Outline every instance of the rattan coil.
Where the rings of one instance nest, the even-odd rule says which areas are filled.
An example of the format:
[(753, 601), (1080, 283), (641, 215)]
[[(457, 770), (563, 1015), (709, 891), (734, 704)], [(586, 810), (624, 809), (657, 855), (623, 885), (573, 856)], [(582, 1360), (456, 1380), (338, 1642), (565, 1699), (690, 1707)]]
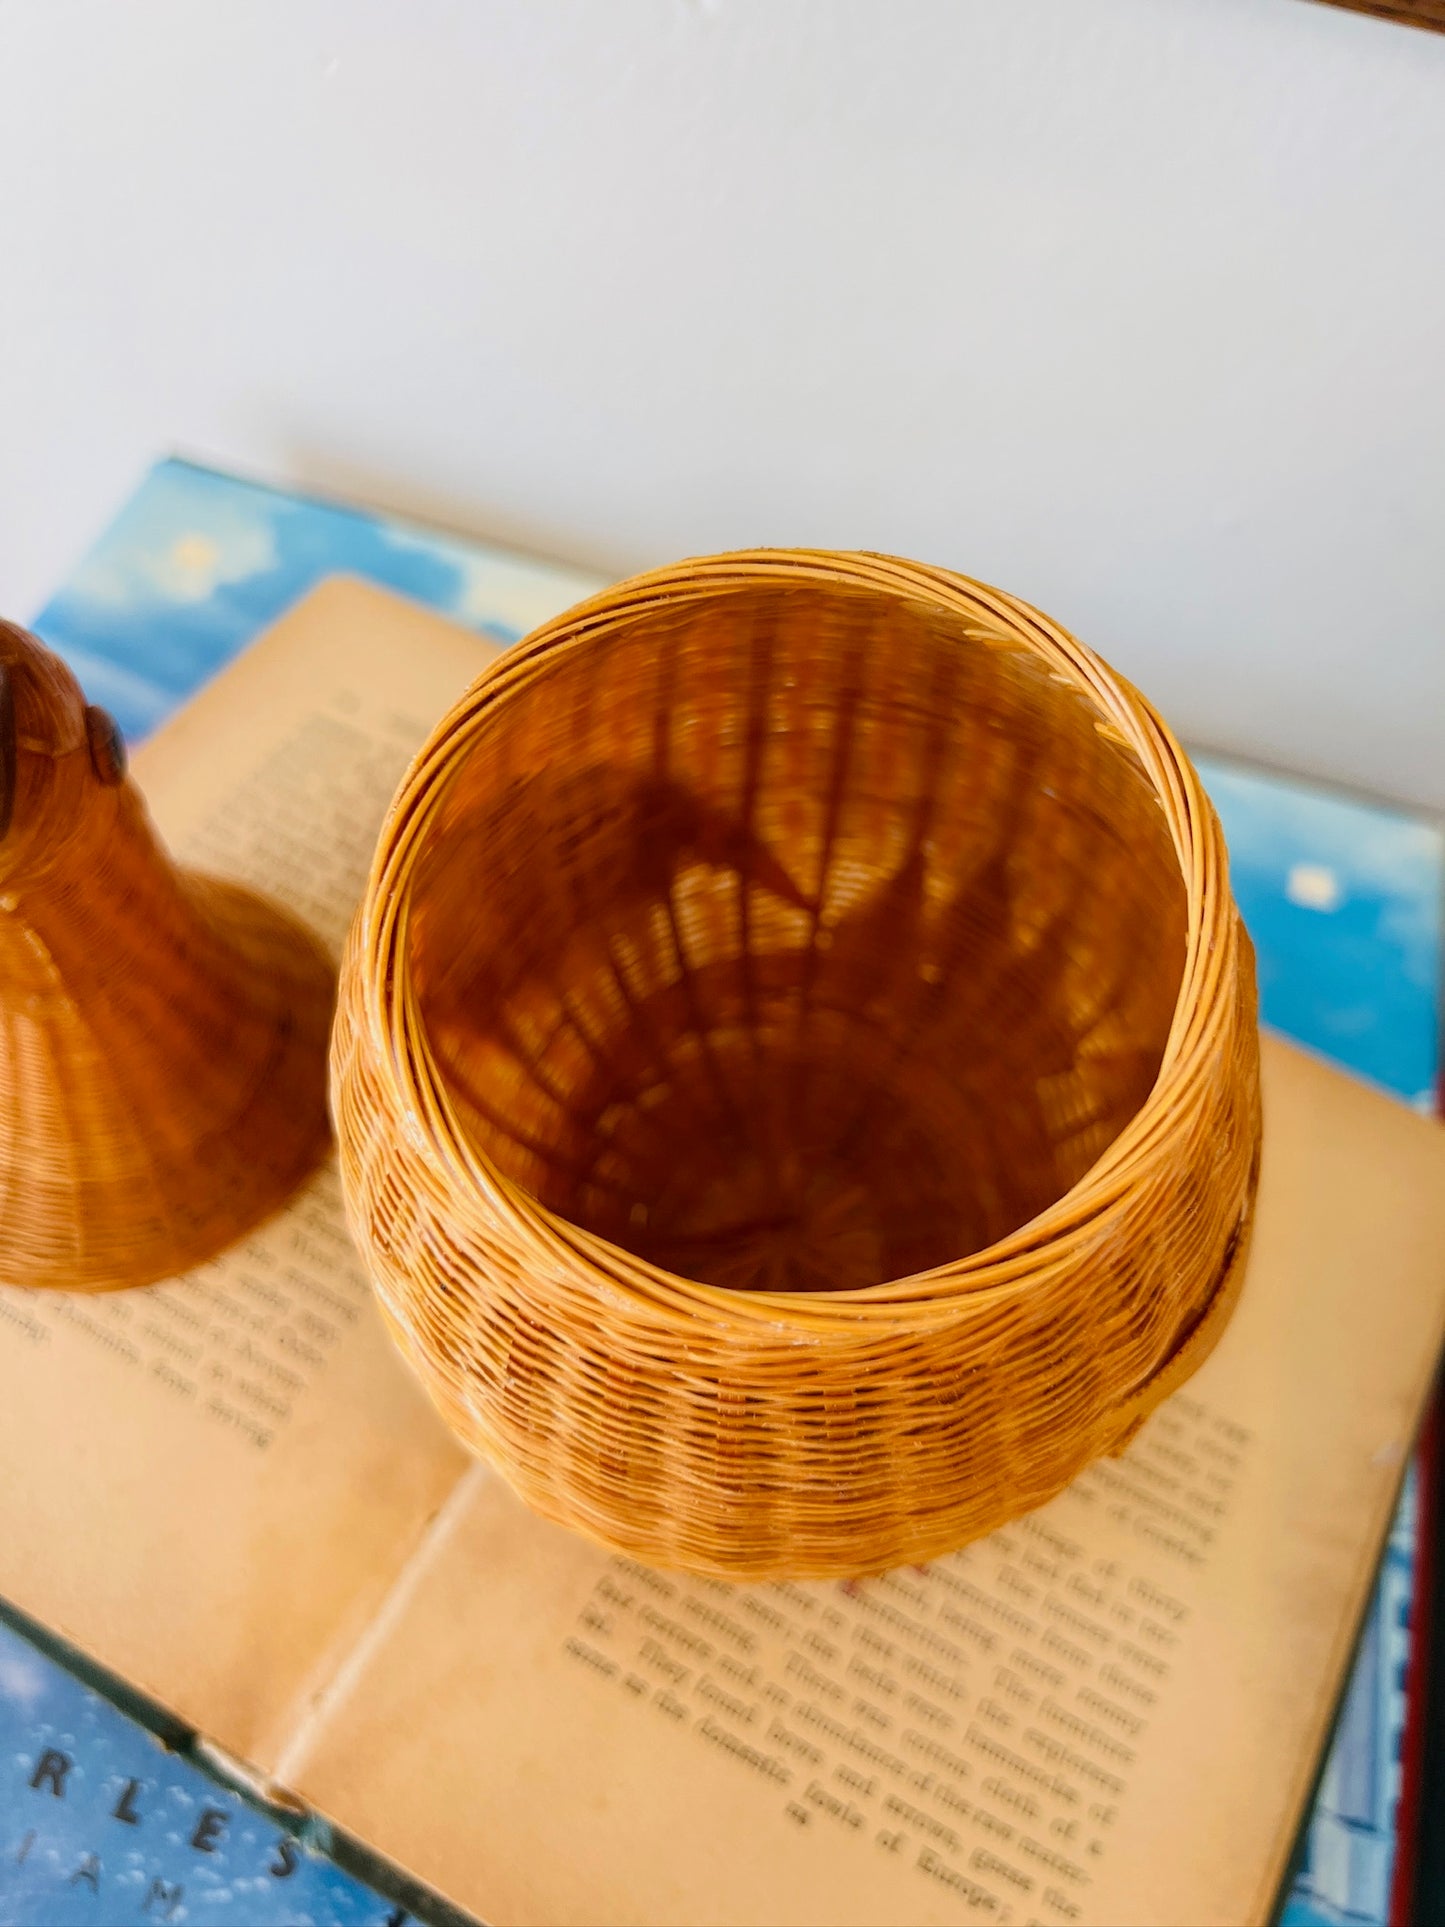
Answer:
[(407, 775), (387, 820), (343, 967), (331, 1081), (348, 1211), (394, 1336), (449, 1424), (541, 1513), (649, 1562), (733, 1578), (857, 1574), (938, 1555), (1049, 1499), (1095, 1456), (1115, 1449), (1212, 1348), (1241, 1285), (1259, 1163), (1258, 1046), (1252, 952), (1231, 899), (1220, 827), (1189, 762), (1150, 705), (1087, 649), (1023, 602), (953, 574), (884, 556), (762, 551), (696, 560), (631, 580), (557, 618), (498, 660), (442, 722)]

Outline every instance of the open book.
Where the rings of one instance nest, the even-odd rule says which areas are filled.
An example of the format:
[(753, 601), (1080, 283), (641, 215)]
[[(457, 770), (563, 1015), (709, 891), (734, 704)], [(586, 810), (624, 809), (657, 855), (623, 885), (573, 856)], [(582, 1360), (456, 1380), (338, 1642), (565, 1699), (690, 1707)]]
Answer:
[[(0, 1591), (251, 1765), (478, 1914), (499, 1922), (1240, 1922), (1268, 1914), (1306, 1797), (1445, 1323), (1445, 1133), (1305, 1056), (1268, 1040), (1264, 1172), (1254, 1253), (1240, 1309), (1213, 1358), (1117, 1461), (1101, 1462), (1045, 1510), (936, 1565), (848, 1585), (729, 1587), (646, 1570), (535, 1520), (448, 1436), (388, 1345), (343, 1225), (334, 1170), (241, 1247), (180, 1282), (107, 1298), (0, 1293)], [(339, 944), (394, 785), (428, 727), (486, 660), (476, 638), (381, 592), (338, 579), (315, 591), (140, 754), (137, 774), (176, 853), (269, 887)]]

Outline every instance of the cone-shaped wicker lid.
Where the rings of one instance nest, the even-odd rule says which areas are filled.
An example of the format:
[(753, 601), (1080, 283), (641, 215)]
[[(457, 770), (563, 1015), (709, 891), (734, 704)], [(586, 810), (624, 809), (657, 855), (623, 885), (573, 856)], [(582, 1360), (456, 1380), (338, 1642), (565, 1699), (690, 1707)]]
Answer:
[(211, 1256), (279, 1205), (325, 1148), (324, 1053), (333, 991), (330, 962), (307, 932), (272, 905), (239, 887), (182, 873), (161, 846), (126, 768), (123, 742), (107, 713), (86, 703), (69, 669), (25, 631), (0, 623), (0, 1197), (0, 1282), (99, 1289), (154, 1281)]

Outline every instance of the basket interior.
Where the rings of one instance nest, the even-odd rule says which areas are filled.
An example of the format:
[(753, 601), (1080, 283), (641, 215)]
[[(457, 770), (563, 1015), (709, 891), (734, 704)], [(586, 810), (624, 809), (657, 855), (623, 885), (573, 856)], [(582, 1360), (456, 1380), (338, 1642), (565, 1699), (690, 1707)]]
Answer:
[(1141, 1106), (1157, 1075), (1180, 986), (1186, 943), (1185, 889), (1161, 808), (1137, 760), (1082, 693), (1017, 644), (965, 635), (945, 611), (867, 591), (782, 585), (669, 600), (605, 637), (566, 649), (486, 714), (453, 781), (411, 885), (410, 966), (429, 1042), (467, 1133), (501, 1171), (555, 1212), (671, 1271), (738, 1289), (851, 1290), (964, 1257), (1023, 1224), (1071, 1188)]

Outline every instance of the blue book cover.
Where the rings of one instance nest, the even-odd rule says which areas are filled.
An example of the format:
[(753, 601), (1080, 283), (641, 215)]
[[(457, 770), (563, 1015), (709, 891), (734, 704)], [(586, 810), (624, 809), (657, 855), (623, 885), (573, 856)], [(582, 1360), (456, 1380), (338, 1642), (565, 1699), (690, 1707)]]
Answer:
[[(109, 706), (132, 741), (142, 739), (316, 582), (339, 571), (361, 576), (410, 596), (504, 644), (599, 586), (597, 578), (336, 504), (303, 498), (172, 459), (158, 465), (33, 625), (73, 665), (92, 699)], [(89, 1918), (94, 1827), (134, 1781), (167, 1815), (161, 1846), (131, 1847), (108, 1900), (113, 1920), (381, 1923), (428, 1907), (376, 1868), (367, 1881), (328, 1858), (326, 1831), (314, 1822), (294, 1833), (262, 1804), (208, 1777), (202, 1762), (161, 1750), (143, 1726), (59, 1663), (30, 1628), (0, 1626), (0, 1889), (6, 1922), (56, 1924)], [(1445, 841), (1438, 824), (1211, 757), (1198, 759), (1229, 839), (1235, 891), (1258, 952), (1263, 1020), (1412, 1105), (1428, 1108), (1438, 1082)], [(1303, 1861), (1282, 1916), (1289, 1925), (1385, 1921), (1393, 1857), (1416, 1523), (1414, 1484), (1407, 1482), (1306, 1837)], [(81, 1799), (54, 1800), (37, 1765), (49, 1752), (66, 1757)]]

